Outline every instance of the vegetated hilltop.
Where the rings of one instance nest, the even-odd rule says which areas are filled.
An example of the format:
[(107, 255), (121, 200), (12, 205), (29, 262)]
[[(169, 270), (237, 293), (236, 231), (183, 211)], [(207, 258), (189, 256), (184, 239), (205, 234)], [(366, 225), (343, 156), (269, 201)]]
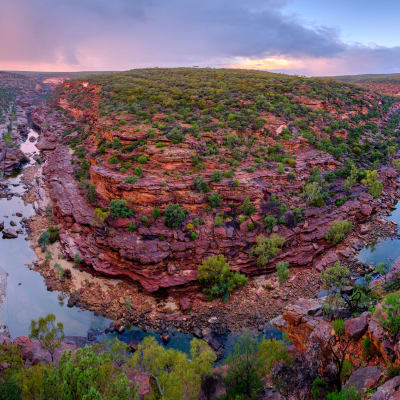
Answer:
[[(390, 192), (396, 188), (396, 170), (388, 166), (397, 154), (400, 116), (396, 99), (329, 79), (313, 79), (254, 71), (199, 69), (145, 69), (88, 77), (84, 79), (66, 82), (53, 93), (53, 101), (58, 107), (51, 115), (46, 107), (36, 112), (34, 118), (36, 124), (43, 127), (39, 148), (49, 150), (45, 172), (56, 217), (65, 224), (60, 239), (72, 258), (75, 253), (96, 270), (109, 275), (127, 276), (139, 282), (149, 292), (184, 285), (197, 280), (197, 267), (210, 255), (223, 254), (232, 268), (248, 275), (262, 274), (274, 271), (278, 262), (289, 262), (289, 267), (304, 266), (322, 268), (339, 257), (348, 257), (355, 253), (357, 246), (336, 253), (334, 247), (381, 207), (394, 199)], [(73, 150), (72, 156), (63, 144), (69, 144)]]
[(333, 78), (345, 82), (353, 83), (361, 86), (365, 88), (370, 90), (374, 90), (380, 93), (393, 96), (400, 96), (400, 74), (366, 74), (362, 75), (358, 75), (338, 76)]

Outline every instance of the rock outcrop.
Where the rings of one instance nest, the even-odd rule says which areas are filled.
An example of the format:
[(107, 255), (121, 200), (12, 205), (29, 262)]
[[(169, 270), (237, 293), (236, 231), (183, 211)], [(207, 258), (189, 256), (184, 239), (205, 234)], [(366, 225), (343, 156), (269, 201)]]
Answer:
[[(397, 171), (390, 167), (382, 167), (379, 175), (385, 189), (381, 199), (374, 199), (363, 184), (354, 184), (351, 199), (343, 189), (343, 179), (328, 185), (330, 196), (323, 207), (309, 206), (301, 194), (304, 184), (313, 168), (318, 168), (324, 175), (342, 167), (343, 163), (327, 153), (316, 149), (296, 131), (286, 140), (279, 143), (282, 152), (296, 162), (294, 177), (277, 172), (272, 162), (254, 170), (252, 166), (254, 159), (245, 160), (235, 172), (234, 178), (226, 174), (214, 179), (213, 172), (221, 166), (211, 157), (206, 157), (210, 143), (219, 148), (220, 156), (228, 158), (232, 152), (224, 143), (223, 131), (208, 132), (204, 137), (186, 135), (185, 141), (175, 145), (157, 128), (148, 134), (149, 127), (139, 124), (131, 114), (104, 116), (99, 112), (99, 104), (102, 100), (101, 86), (90, 82), (64, 82), (55, 103), (76, 120), (67, 119), (58, 113), (52, 113), (45, 107), (38, 108), (33, 114), (33, 123), (41, 128), (41, 135), (38, 145), (43, 151), (47, 160), (44, 171), (56, 218), (64, 225), (60, 237), (65, 251), (71, 258), (78, 252), (85, 263), (102, 274), (118, 277), (123, 276), (138, 282), (148, 292), (182, 287), (197, 281), (197, 266), (207, 257), (216, 254), (224, 254), (233, 269), (250, 276), (273, 272), (278, 261), (289, 262), (291, 267), (315, 267), (319, 272), (337, 260), (352, 256), (360, 249), (359, 226), (396, 199), (392, 194), (397, 188)], [(264, 219), (267, 214), (277, 217), (273, 232), (286, 239), (282, 251), (266, 265), (260, 265), (250, 253), (258, 235), (265, 232)], [(170, 203), (180, 203), (188, 212), (183, 224), (176, 228), (166, 228), (162, 218), (153, 218), (152, 209), (158, 206), (162, 212)], [(327, 230), (335, 220), (350, 220), (356, 229), (339, 251), (325, 237)], [(128, 218), (96, 220), (95, 208), (106, 210), (113, 199), (123, 199), (137, 212)], [(263, 115), (267, 125), (251, 133), (261, 146), (277, 146), (274, 136), (263, 138), (263, 129), (282, 128), (278, 134), (283, 134), (288, 127), (287, 121), (274, 115)], [(204, 158), (201, 167), (201, 179), (208, 184), (210, 192), (219, 192), (221, 203), (213, 214), (207, 207), (209, 196), (195, 189), (196, 157)], [(293, 98), (305, 107), (325, 110), (333, 115), (337, 115), (337, 106), (300, 96)], [(249, 217), (239, 218), (242, 204), (248, 198), (254, 209)], [(82, 167), (87, 168), (86, 189), (75, 180)], [(370, 104), (378, 100), (375, 95), (367, 93), (363, 101)], [(87, 201), (85, 190), (95, 191), (96, 197), (91, 203)], [(364, 108), (357, 107), (351, 110), (351, 115), (364, 114)], [(134, 150), (143, 147), (142, 165)], [(73, 155), (68, 146), (71, 142), (74, 148), (80, 143), (79, 151)], [(128, 168), (139, 171), (137, 176), (129, 179)], [(155, 126), (164, 115), (154, 114), (152, 118)], [(340, 140), (347, 140), (347, 133), (339, 129)], [(240, 133), (245, 143), (249, 140), (247, 133)], [(324, 136), (316, 123), (317, 135)], [(220, 214), (221, 222), (216, 223), (216, 213)], [(70, 101), (75, 96), (80, 100)], [(189, 129), (184, 123), (182, 129)]]

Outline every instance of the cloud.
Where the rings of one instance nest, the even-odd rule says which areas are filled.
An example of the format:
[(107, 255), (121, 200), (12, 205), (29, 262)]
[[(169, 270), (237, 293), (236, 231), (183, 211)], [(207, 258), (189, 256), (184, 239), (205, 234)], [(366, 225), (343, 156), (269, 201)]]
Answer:
[(151, 66), (224, 66), (235, 65), (259, 68), (265, 65), (290, 72), (309, 74), (324, 67), (330, 70), (332, 66), (349, 71), (358, 63), (368, 62), (374, 68), (395, 68), (399, 50), (371, 46), (349, 45), (340, 40), (339, 33), (331, 27), (317, 26), (308, 26), (294, 16), (285, 13), (284, 8), (288, 0), (202, 0), (198, 1), (174, 0), (2, 0), (2, 10), (0, 14), (0, 37), (7, 39), (0, 41), (0, 68), (8, 69), (97, 70), (112, 70)]

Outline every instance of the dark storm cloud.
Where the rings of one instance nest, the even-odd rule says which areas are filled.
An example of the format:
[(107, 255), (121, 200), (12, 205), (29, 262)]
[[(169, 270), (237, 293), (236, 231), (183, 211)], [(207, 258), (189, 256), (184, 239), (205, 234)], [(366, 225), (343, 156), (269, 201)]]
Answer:
[(343, 43), (334, 29), (326, 27), (310, 27), (292, 16), (284, 14), (283, 9), (288, 0), (84, 0), (1, 0), (0, 21), (0, 65), (13, 63), (17, 65), (30, 64), (34, 68), (36, 64), (63, 65), (76, 69), (125, 69), (140, 66), (175, 66), (197, 64), (215, 66), (231, 63), (239, 57), (254, 59), (276, 56), (295, 58), (333, 58), (353, 60), (356, 54), (363, 59), (381, 57), (391, 63), (398, 54), (390, 49), (382, 49), (380, 56), (377, 50), (359, 46), (349, 46)]

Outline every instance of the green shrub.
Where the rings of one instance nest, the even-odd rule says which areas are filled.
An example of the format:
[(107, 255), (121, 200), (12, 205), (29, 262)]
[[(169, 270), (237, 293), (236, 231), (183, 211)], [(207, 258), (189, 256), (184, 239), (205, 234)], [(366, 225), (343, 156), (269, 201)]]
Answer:
[(139, 167), (136, 167), (134, 171), (135, 171), (135, 175), (140, 176), (138, 177), (143, 177), (143, 170), (142, 166), (137, 166)]
[(140, 155), (138, 158), (138, 162), (141, 164), (146, 164), (148, 161), (148, 157), (144, 155)]
[(279, 262), (276, 267), (278, 278), (281, 286), (284, 282), (286, 282), (289, 276), (290, 272), (289, 267), (289, 263), (287, 262)]
[(157, 219), (161, 217), (161, 211), (159, 207), (157, 206), (155, 206), (152, 210), (152, 217), (155, 219)]
[(319, 400), (323, 399), (328, 388), (328, 385), (322, 378), (318, 377), (314, 379), (312, 386), (311, 393), (312, 395), (314, 400)]
[(50, 234), (47, 230), (43, 232), (38, 239), (38, 243), (41, 247), (43, 251), (44, 251), (49, 244), (50, 242)]
[(110, 213), (111, 217), (116, 218), (121, 217), (125, 218), (129, 218), (132, 214), (133, 212), (127, 205), (127, 201), (124, 199), (114, 199), (110, 201)]
[(349, 283), (350, 271), (348, 267), (341, 265), (339, 261), (336, 261), (333, 267), (327, 268), (322, 274), (325, 284), (328, 289), (334, 288), (336, 287), (340, 289), (341, 288)]
[(211, 180), (214, 182), (220, 182), (222, 179), (222, 172), (220, 171), (215, 171), (212, 173)]
[(383, 184), (379, 181), (377, 179), (377, 170), (373, 170), (371, 171), (366, 171), (366, 176), (361, 182), (368, 187), (369, 191), (370, 194), (374, 197), (380, 197), (382, 193), (383, 188)]
[(170, 204), (165, 208), (164, 213), (164, 221), (165, 225), (171, 228), (175, 228), (180, 226), (184, 220), (186, 216), (187, 213), (183, 206), (182, 206), (178, 204)]
[(252, 215), (255, 211), (255, 206), (250, 202), (250, 198), (248, 196), (243, 202), (241, 207), (243, 214), (248, 216)]
[(210, 194), (208, 198), (208, 201), (211, 207), (216, 208), (214, 207), (219, 207), (222, 203), (222, 198), (220, 194), (216, 192), (214, 192)]
[(192, 231), (190, 234), (191, 241), (192, 240), (196, 240), (198, 238), (198, 234), (196, 232)]
[(321, 186), (319, 182), (312, 182), (305, 185), (303, 195), (308, 203), (315, 206), (320, 207), (324, 206), (324, 199)]
[(121, 144), (120, 139), (118, 137), (114, 137), (113, 139), (112, 146), (115, 150), (116, 149), (120, 148)]
[(209, 184), (204, 181), (203, 176), (202, 178), (201, 176), (194, 179), (194, 185), (196, 190), (200, 192), (208, 193), (210, 190)]
[(343, 319), (341, 318), (337, 318), (339, 319), (334, 320), (333, 324), (333, 328), (336, 335), (340, 337), (344, 335), (345, 331), (345, 324)]
[(42, 392), (45, 397), (34, 397), (37, 398), (72, 400), (81, 399), (110, 399), (133, 400), (137, 400), (137, 388), (132, 385), (125, 375), (112, 359), (112, 353), (101, 352), (96, 352), (92, 346), (86, 346), (79, 349), (75, 352), (68, 351), (63, 354), (58, 364), (58, 368), (52, 367), (48, 367), (43, 376), (43, 385)]
[(361, 394), (352, 386), (343, 389), (339, 392), (334, 392), (327, 395), (326, 400), (361, 400)]
[(137, 183), (138, 179), (138, 177), (136, 176), (129, 176), (125, 178), (125, 183), (132, 184), (133, 184)]
[(205, 287), (204, 291), (208, 298), (211, 299), (221, 297), (225, 303), (234, 289), (247, 284), (247, 278), (240, 273), (231, 271), (228, 263), (223, 255), (216, 255), (210, 257), (203, 261), (201, 265), (198, 268), (198, 279), (201, 285)]
[(278, 222), (276, 218), (273, 216), (269, 215), (264, 218), (264, 225), (267, 232), (268, 233), (270, 234), (271, 233), (273, 228), (277, 223)]
[(182, 128), (180, 127), (174, 127), (168, 132), (166, 136), (172, 143), (177, 144), (183, 142), (185, 139), (185, 134)]
[(369, 338), (367, 337), (366, 336), (363, 340), (362, 345), (363, 354), (366, 359), (368, 359), (372, 354), (373, 344)]
[(49, 235), (49, 239), (50, 243), (52, 243), (56, 242), (59, 238), (59, 228), (54, 226), (50, 226), (48, 229)]
[(215, 226), (219, 227), (220, 226), (223, 224), (223, 218), (220, 216), (216, 216), (215, 219)]
[(128, 230), (131, 232), (135, 232), (137, 229), (136, 225), (132, 221), (129, 223)]
[[(128, 361), (127, 366), (134, 374), (139, 372), (146, 371), (154, 382), (151, 386), (151, 394), (146, 398), (154, 400), (158, 399), (171, 400), (181, 400), (198, 399), (201, 391), (202, 376), (207, 376), (213, 373), (212, 367), (216, 359), (215, 353), (210, 348), (204, 341), (196, 339), (191, 340), (189, 354), (170, 348), (166, 348), (159, 344), (154, 337), (145, 337), (134, 354)], [(117, 395), (113, 397), (103, 397), (103, 399), (118, 400), (129, 400), (124, 397), (118, 397)]]
[(250, 254), (252, 256), (257, 256), (257, 261), (259, 265), (266, 266), (270, 260), (278, 255), (285, 242), (285, 239), (276, 234), (273, 234), (268, 238), (263, 235), (259, 235), (256, 240), (257, 241), (257, 245), (251, 249)]
[(92, 184), (86, 184), (85, 187), (85, 196), (86, 200), (90, 203), (95, 203), (97, 199), (97, 195), (96, 186)]
[(386, 369), (385, 374), (387, 379), (389, 380), (395, 377), (400, 375), (400, 367), (394, 364), (389, 364)]
[(73, 262), (75, 267), (76, 267), (83, 262), (83, 260), (80, 254), (77, 252), (74, 257)]
[(141, 221), (145, 226), (149, 227), (151, 224), (151, 223), (149, 219), (146, 215), (144, 215), (141, 217)]
[(109, 162), (112, 164), (118, 164), (120, 161), (118, 155), (113, 155), (109, 158)]
[(386, 296), (382, 305), (383, 311), (383, 315), (380, 317), (379, 321), (384, 330), (396, 341), (398, 337), (400, 332), (400, 298), (398, 292), (393, 292)]
[(326, 240), (329, 242), (336, 244), (343, 240), (348, 233), (352, 230), (353, 226), (351, 222), (345, 220), (341, 221), (335, 220), (329, 228), (325, 236)]

